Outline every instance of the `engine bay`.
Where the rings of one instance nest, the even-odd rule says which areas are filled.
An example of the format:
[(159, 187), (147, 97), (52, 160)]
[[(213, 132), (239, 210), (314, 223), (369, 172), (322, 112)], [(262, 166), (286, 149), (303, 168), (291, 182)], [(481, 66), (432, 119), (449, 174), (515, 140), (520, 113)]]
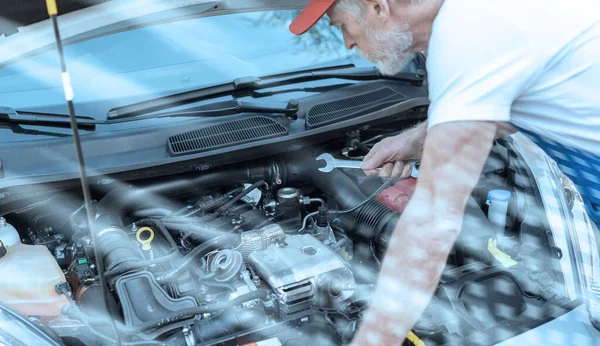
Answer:
[[(95, 201), (94, 238), (89, 232), (80, 194), (75, 188), (15, 200), (0, 207), (4, 227), (14, 227), (19, 239), (0, 260), (0, 268), (10, 279), (2, 285), (1, 300), (25, 316), (35, 316), (53, 338), (67, 345), (113, 344), (112, 320), (123, 344), (208, 345), (243, 345), (270, 340), (269, 345), (337, 345), (349, 343), (369, 303), (388, 241), (418, 179), (397, 180), (368, 177), (357, 169), (335, 169), (329, 173), (320, 172), (315, 157), (325, 151), (342, 158), (360, 160), (377, 141), (401, 131), (407, 124), (399, 122), (393, 130), (373, 128), (296, 151), (198, 172), (135, 180), (101, 179), (91, 189)], [(525, 311), (565, 305), (566, 293), (557, 288), (563, 279), (557, 260), (561, 256), (545, 229), (547, 221), (536, 198), (534, 184), (522, 184), (527, 175), (509, 141), (499, 140), (494, 146), (479, 183), (469, 201), (461, 235), (452, 252), (433, 300), (413, 330), (414, 337), (405, 344), (445, 345), (470, 344), (468, 338), (500, 324), (525, 324)], [(504, 217), (493, 217), (493, 191), (504, 191), (511, 197), (503, 203)], [(106, 281), (106, 306), (101, 298), (100, 264)]]

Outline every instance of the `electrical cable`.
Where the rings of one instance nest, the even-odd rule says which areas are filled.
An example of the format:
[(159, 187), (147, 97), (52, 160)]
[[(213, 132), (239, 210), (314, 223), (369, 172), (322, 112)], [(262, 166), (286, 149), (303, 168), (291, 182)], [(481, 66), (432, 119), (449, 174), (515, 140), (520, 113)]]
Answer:
[[(63, 47), (57, 20), (58, 12), (56, 0), (46, 0), (47, 11), (52, 21), (57, 48), (60, 61), (62, 82), (64, 92), (69, 112), (70, 124), (73, 134), (73, 139), (79, 167), (83, 195), (86, 208), (87, 221), (92, 239), (94, 253), (97, 265), (102, 300), (107, 311), (111, 311), (107, 297), (106, 280), (103, 274), (103, 259), (100, 255), (97, 246), (97, 241), (93, 227), (93, 217), (92, 210), (91, 195), (87, 179), (85, 165), (74, 107), (73, 102), (73, 89), (67, 69), (63, 49)], [(115, 335), (115, 345), (121, 345), (121, 343), (114, 320), (111, 319), (111, 327)]]

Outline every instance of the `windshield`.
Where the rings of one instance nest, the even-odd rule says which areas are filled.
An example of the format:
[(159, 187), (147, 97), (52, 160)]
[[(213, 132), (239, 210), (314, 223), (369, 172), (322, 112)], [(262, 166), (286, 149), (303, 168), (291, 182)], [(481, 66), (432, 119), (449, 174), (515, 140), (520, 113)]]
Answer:
[[(306, 68), (353, 63), (358, 66), (373, 66), (344, 47), (341, 33), (323, 20), (306, 35), (296, 36), (289, 32), (288, 25), (298, 11), (286, 10), (243, 13), (188, 19), (120, 32), (69, 45), (64, 48), (67, 65), (72, 80), (75, 97), (75, 110), (78, 115), (91, 116), (99, 120), (105, 119), (109, 109), (165, 95), (230, 81), (237, 77), (267, 75)], [(68, 114), (64, 99), (60, 76), (60, 70), (56, 50), (50, 50), (43, 53), (19, 60), (0, 68), (0, 105), (20, 110)], [(284, 99), (295, 96), (287, 94)]]

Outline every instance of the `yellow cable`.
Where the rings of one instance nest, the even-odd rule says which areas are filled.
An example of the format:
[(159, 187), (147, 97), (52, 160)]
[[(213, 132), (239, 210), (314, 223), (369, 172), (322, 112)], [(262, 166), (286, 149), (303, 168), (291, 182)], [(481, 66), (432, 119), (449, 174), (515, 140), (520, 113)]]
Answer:
[(411, 331), (410, 330), (407, 337), (410, 342), (416, 346), (426, 346), (424, 342), (415, 334)]

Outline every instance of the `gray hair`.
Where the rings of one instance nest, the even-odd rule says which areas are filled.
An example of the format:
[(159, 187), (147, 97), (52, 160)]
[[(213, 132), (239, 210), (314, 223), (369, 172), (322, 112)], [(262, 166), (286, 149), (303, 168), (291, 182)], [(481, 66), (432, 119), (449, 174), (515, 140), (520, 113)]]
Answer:
[[(357, 19), (361, 18), (362, 11), (364, 8), (364, 4), (363, 0), (338, 0), (335, 4), (335, 9), (337, 9), (348, 13)], [(427, 1), (425, 0), (390, 0), (391, 3), (394, 3), (398, 1), (408, 1), (415, 6)]]

